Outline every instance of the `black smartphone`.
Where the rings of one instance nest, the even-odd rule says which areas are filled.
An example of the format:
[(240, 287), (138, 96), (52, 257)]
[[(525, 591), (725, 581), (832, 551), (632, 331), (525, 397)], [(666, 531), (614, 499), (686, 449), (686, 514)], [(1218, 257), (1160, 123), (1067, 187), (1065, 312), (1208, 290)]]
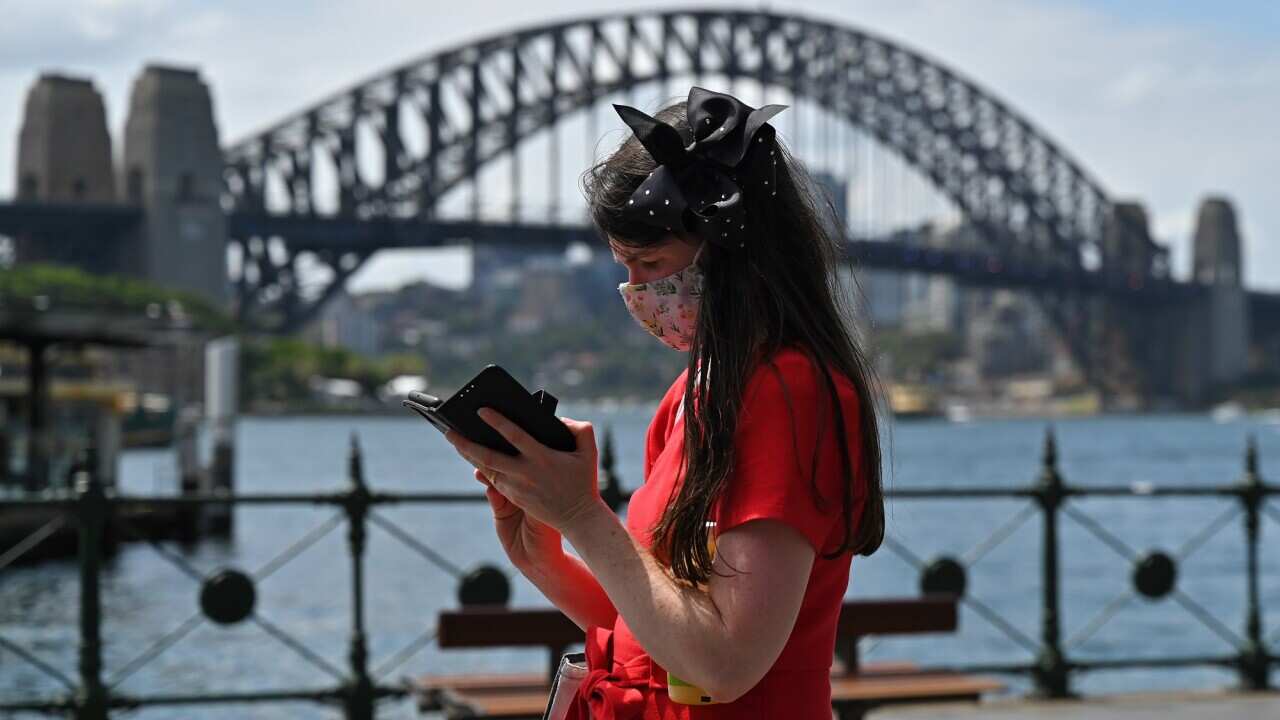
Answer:
[(573, 451), (577, 446), (569, 430), (555, 414), (557, 398), (542, 390), (530, 393), (502, 367), (490, 364), (449, 398), (444, 400), (419, 392), (411, 392), (402, 404), (416, 412), (442, 432), (453, 430), (476, 443), (513, 456), (519, 454), (516, 449), (477, 415), (476, 411), (484, 407), (493, 409), (519, 426), (540, 443), (556, 450)]

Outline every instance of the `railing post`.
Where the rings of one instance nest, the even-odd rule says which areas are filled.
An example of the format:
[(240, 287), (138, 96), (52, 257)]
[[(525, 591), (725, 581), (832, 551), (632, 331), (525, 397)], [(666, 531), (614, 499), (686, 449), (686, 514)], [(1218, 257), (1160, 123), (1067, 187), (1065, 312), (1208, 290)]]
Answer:
[(372, 720), (374, 713), (374, 693), (373, 684), (368, 672), (368, 657), (364, 610), (363, 554), (366, 542), (366, 520), (371, 498), (364, 477), (361, 454), (357, 438), (353, 432), (349, 458), (350, 487), (345, 505), (349, 523), (348, 538), (352, 564), (352, 633), (350, 641), (349, 655), (352, 677), (347, 691), (345, 713), (346, 720)]
[(0, 489), (5, 488), (10, 482), (10, 468), (11, 448), (10, 439), (6, 428), (0, 426)]
[(624, 499), (620, 481), (615, 468), (615, 459), (613, 435), (611, 427), (605, 426), (599, 461), (600, 468), (598, 484), (600, 496), (609, 508), (616, 512), (621, 506)]
[(1240, 653), (1239, 666), (1242, 686), (1249, 690), (1269, 690), (1269, 658), (1265, 643), (1259, 597), (1259, 572), (1258, 553), (1261, 526), (1260, 511), (1265, 499), (1264, 488), (1258, 469), (1256, 438), (1250, 434), (1247, 443), (1245, 457), (1245, 474), (1239, 489), (1239, 497), (1244, 506), (1245, 518), (1246, 565), (1246, 579), (1247, 585), (1245, 635), (1248, 644)]
[(75, 490), (78, 496), (78, 556), (80, 572), (80, 595), (79, 624), (80, 628), (79, 669), (81, 685), (75, 697), (75, 717), (79, 720), (107, 720), (108, 694), (101, 677), (101, 611), (99, 577), (102, 547), (101, 542), (107, 511), (107, 500), (100, 480), (91, 466), (85, 462), (75, 474)]
[(26, 489), (30, 491), (40, 491), (49, 487), (51, 480), (49, 476), (49, 464), (52, 442), (48, 426), (49, 404), (48, 359), (48, 341), (34, 340), (28, 346), (29, 407), (28, 420), (28, 452)]
[(1056, 442), (1051, 427), (1046, 430), (1043, 454), (1043, 465), (1039, 480), (1035, 488), (1037, 501), (1043, 511), (1042, 572), (1042, 590), (1043, 594), (1041, 648), (1033, 673), (1036, 695), (1051, 698), (1069, 698), (1069, 668), (1061, 649), (1059, 574), (1059, 549), (1057, 523), (1059, 507), (1066, 495), (1066, 489), (1057, 468)]

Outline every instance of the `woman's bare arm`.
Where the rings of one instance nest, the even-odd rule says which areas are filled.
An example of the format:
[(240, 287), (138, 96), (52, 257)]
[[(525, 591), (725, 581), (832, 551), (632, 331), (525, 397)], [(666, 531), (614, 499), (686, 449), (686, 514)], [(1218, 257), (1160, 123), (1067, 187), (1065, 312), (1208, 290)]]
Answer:
[(567, 554), (562, 554), (558, 557), (541, 562), (537, 566), (521, 570), (523, 574), (559, 609), (584, 631), (590, 626), (613, 627), (618, 612), (599, 582), (582, 561)]
[[(573, 452), (558, 452), (541, 445), (515, 424), (490, 410), (481, 410), (480, 416), (521, 452), (516, 458), (476, 444), (451, 431), (445, 438), (474, 465), (492, 473), (494, 488), (518, 507), (560, 532), (574, 546), (590, 573), (579, 575), (579, 582), (592, 575), (648, 653), (665, 668), (712, 693), (718, 700), (730, 702), (751, 689), (775, 662), (793, 628), (815, 557), (815, 551), (799, 530), (778, 520), (756, 519), (720, 533), (717, 538), (717, 571), (703, 588), (676, 581), (650, 552), (636, 541), (599, 496), (596, 483), (597, 452), (591, 424), (564, 419), (578, 446)], [(548, 574), (552, 591), (561, 592), (568, 570)]]
[(704, 588), (677, 582), (649, 551), (638, 544), (602, 502), (597, 510), (589, 512), (565, 529), (565, 537), (574, 545), (642, 646), (659, 664), (684, 680), (706, 689), (719, 701), (730, 702), (753, 688), (775, 662), (794, 626), (816, 553), (798, 530), (776, 520), (755, 520), (717, 536), (716, 572)]

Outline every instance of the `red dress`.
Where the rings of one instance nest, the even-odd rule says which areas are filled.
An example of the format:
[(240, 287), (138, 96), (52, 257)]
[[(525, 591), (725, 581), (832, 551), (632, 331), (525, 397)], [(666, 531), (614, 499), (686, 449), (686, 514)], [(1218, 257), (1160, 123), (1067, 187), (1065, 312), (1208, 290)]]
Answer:
[[(774, 665), (754, 688), (730, 704), (691, 706), (671, 702), (666, 691), (666, 671), (649, 657), (619, 614), (612, 628), (590, 628), (586, 640), (590, 676), (581, 684), (571, 719), (586, 720), (589, 707), (591, 720), (761, 719), (828, 720), (832, 717), (829, 674), (834, 651), (836, 626), (849, 576), (851, 552), (830, 560), (821, 557), (838, 547), (843, 536), (841, 466), (834, 422), (822, 377), (802, 353), (786, 349), (769, 362), (761, 365), (747, 382), (739, 423), (733, 474), (714, 516), (720, 534), (750, 520), (767, 518), (781, 521), (799, 530), (817, 553), (793, 631)], [(681, 408), (686, 377), (683, 373), (665, 394), (648, 429), (645, 460), (645, 482), (631, 497), (626, 522), (629, 532), (645, 546), (652, 546), (651, 530), (678, 484), (677, 472), (684, 442)], [(861, 517), (866, 485), (856, 471), (861, 450), (858, 396), (849, 380), (833, 374), (842, 407), (855, 477), (853, 517)], [(812, 492), (811, 469), (817, 456), (817, 485), (824, 502), (820, 510)]]

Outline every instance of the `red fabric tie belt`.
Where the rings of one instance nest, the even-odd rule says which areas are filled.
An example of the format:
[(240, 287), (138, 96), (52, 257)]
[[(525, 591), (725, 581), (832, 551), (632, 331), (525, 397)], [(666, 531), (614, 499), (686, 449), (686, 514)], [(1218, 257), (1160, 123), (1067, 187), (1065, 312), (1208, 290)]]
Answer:
[(588, 673), (580, 685), (565, 720), (640, 720), (643, 716), (645, 697), (643, 689), (650, 685), (651, 664), (647, 661), (630, 666), (613, 667), (613, 629), (593, 626), (587, 631), (585, 645)]

